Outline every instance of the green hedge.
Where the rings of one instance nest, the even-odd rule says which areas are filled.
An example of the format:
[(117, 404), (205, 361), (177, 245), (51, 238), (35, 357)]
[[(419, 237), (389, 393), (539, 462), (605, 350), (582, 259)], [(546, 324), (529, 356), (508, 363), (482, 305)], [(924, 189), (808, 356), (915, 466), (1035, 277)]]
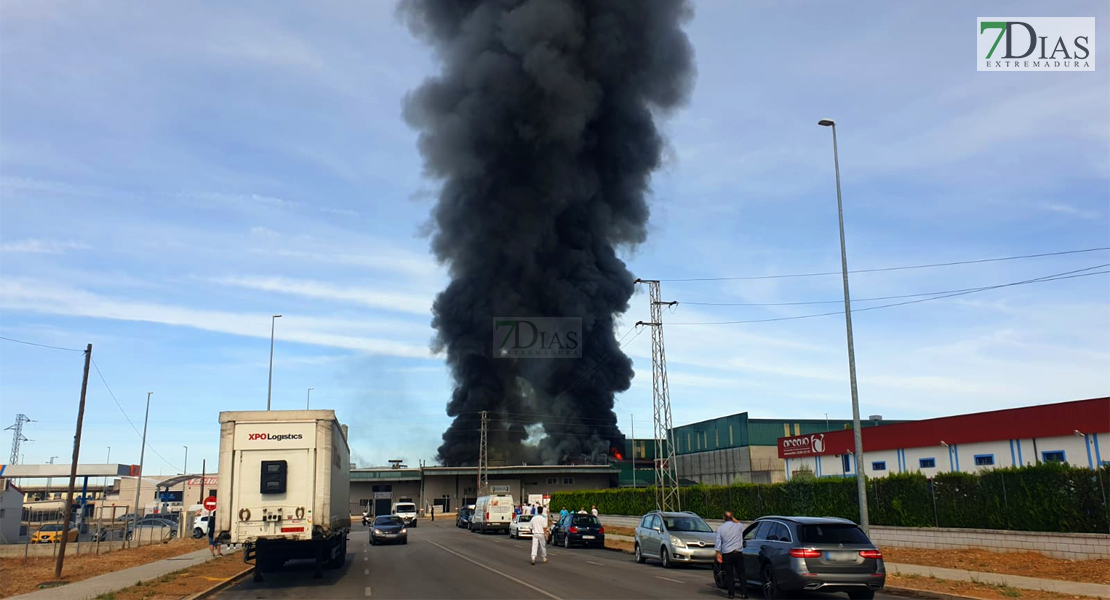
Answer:
[[(930, 480), (918, 473), (897, 474), (868, 480), (867, 489), (871, 524), (892, 526), (976, 528), (1058, 532), (1107, 533), (1110, 529), (1110, 511), (1106, 502), (1110, 495), (1110, 470), (1105, 466), (1097, 470), (1070, 467), (1054, 462), (1034, 466), (990, 470), (981, 474), (943, 473)], [(773, 484), (742, 484), (727, 486), (697, 485), (681, 489), (682, 508), (709, 518), (719, 518), (726, 509), (732, 509), (742, 521), (772, 514), (789, 515), (834, 516), (859, 521), (856, 480), (851, 477), (810, 479)], [(554, 510), (588, 508), (595, 504), (603, 514), (638, 515), (655, 509), (654, 488), (623, 489), (552, 493), (550, 506)]]

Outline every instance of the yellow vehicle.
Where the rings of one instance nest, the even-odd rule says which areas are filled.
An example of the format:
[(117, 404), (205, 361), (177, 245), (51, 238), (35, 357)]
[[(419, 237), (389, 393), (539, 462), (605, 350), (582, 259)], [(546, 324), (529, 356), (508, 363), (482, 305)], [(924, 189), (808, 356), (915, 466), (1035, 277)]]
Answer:
[[(60, 542), (64, 527), (60, 524), (47, 524), (42, 527), (31, 536), (30, 543), (51, 543)], [(72, 526), (66, 535), (68, 536), (68, 541), (73, 542), (77, 541), (78, 535), (78, 529)]]

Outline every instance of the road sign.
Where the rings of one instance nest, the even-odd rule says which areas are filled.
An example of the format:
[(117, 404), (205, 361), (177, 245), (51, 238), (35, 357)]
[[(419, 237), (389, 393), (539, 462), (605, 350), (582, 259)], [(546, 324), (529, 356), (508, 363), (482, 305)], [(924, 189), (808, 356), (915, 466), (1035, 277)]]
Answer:
[(204, 508), (209, 511), (212, 511), (216, 509), (216, 496), (210, 496), (204, 500), (203, 505)]

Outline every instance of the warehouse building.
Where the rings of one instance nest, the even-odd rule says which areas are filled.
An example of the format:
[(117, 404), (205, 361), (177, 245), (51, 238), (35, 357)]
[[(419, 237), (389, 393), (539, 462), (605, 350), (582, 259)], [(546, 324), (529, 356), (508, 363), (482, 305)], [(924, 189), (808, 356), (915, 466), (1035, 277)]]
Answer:
[[(981, 470), (1053, 462), (1091, 468), (1110, 462), (1110, 453), (1103, 455), (1101, 449), (1110, 447), (1110, 398), (1091, 399), (969, 414), (878, 426), (862, 429), (864, 475), (880, 478), (891, 473), (920, 472), (929, 477), (944, 472), (976, 472)], [(854, 438), (851, 429), (781, 437), (777, 442), (777, 452), (783, 463), (783, 476), (789, 478), (801, 470), (820, 477), (854, 476), (858, 467), (854, 453)]]
[[(786, 480), (785, 463), (778, 450), (779, 437), (838, 431), (851, 426), (851, 420), (805, 419), (763, 419), (749, 418), (747, 411), (732, 415), (685, 425), (673, 429), (678, 477), (683, 484), (729, 485), (736, 483), (772, 483)], [(876, 417), (864, 422), (864, 428), (892, 422)]]

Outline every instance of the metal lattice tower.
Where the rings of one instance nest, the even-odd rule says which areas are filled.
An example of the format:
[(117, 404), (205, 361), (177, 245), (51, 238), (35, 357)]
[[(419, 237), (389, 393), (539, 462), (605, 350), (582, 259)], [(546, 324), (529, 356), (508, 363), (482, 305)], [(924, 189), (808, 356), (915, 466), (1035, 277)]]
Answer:
[(638, 279), (637, 282), (647, 284), (649, 289), (650, 309), (650, 322), (640, 322), (636, 324), (652, 327), (653, 390), (654, 434), (656, 445), (655, 468), (657, 509), (664, 511), (680, 511), (681, 507), (672, 420), (672, 415), (667, 378), (662, 321), (662, 306), (675, 306), (677, 302), (661, 302), (660, 281)]
[(15, 423), (4, 430), (13, 430), (13, 437), (11, 453), (9, 463), (13, 465), (19, 463), (20, 451), (20, 443), (28, 440), (22, 433), (23, 424), (27, 422), (32, 422), (32, 420), (24, 414), (17, 414)]
[(487, 435), (488, 415), (487, 411), (481, 411), (480, 450), (477, 478), (476, 497), (480, 495), (488, 483), (488, 462)]

